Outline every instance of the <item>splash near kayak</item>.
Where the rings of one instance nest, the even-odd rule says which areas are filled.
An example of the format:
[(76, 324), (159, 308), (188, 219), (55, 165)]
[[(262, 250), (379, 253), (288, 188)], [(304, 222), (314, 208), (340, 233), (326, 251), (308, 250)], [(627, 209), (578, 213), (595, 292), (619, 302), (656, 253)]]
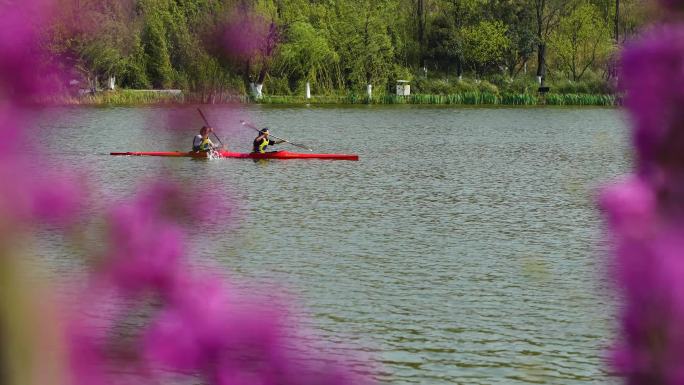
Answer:
[(109, 155), (118, 156), (145, 156), (168, 157), (210, 158), (208, 157), (229, 158), (260, 159), (310, 159), (333, 160), (338, 160), (359, 161), (359, 156), (355, 154), (334, 154), (300, 153), (285, 151), (278, 151), (263, 153), (241, 153), (222, 150), (212, 151), (213, 156), (207, 152), (113, 152)]

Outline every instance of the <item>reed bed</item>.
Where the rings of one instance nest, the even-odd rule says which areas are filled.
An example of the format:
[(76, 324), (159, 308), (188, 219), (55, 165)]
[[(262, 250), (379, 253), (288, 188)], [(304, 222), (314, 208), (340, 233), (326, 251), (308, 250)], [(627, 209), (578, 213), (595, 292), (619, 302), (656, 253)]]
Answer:
[(387, 95), (378, 95), (370, 98), (366, 95), (351, 94), (345, 95), (317, 96), (307, 99), (301, 96), (266, 96), (253, 102), (264, 104), (376, 104), (380, 105), (403, 104), (438, 105), (513, 105), (524, 106), (545, 105), (568, 106), (615, 106), (619, 104), (619, 99), (614, 95), (570, 94), (549, 94), (542, 96), (534, 94), (515, 94), (509, 93), (501, 95), (485, 92), (472, 91), (457, 94), (441, 95), (417, 94), (407, 96)]
[(545, 104), (550, 105), (571, 105), (578, 106), (576, 105), (597, 106), (614, 106), (618, 104), (618, 100), (615, 95), (602, 95), (580, 94), (550, 94), (545, 97)]
[(252, 100), (249, 96), (245, 95), (222, 93), (204, 93), (196, 92), (186, 93), (180, 92), (176, 93), (162, 92), (150, 90), (119, 90), (117, 91), (108, 91), (78, 96), (74, 96), (65, 94), (56, 96), (52, 96), (48, 99), (36, 100), (35, 102), (41, 104), (66, 105), (147, 105), (170, 104), (182, 104), (186, 103), (207, 104), (250, 103)]
[(125, 105), (150, 104), (181, 103), (185, 102), (185, 98), (182, 93), (178, 94), (160, 93), (152, 91), (143, 91), (123, 90), (114, 92), (104, 92), (85, 96), (80, 98), (83, 104)]

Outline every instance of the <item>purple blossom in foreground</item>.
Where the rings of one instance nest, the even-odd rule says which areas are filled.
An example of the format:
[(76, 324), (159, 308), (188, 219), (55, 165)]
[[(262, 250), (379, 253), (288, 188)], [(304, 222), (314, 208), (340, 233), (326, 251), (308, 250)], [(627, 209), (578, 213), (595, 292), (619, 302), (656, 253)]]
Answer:
[(621, 183), (606, 189), (601, 196), (600, 203), (605, 212), (615, 250), (614, 273), (623, 302), (619, 337), (612, 354), (612, 367), (626, 379), (626, 383), (637, 385), (684, 385), (684, 272), (684, 107), (684, 25), (666, 25), (653, 30), (626, 50), (623, 61), (622, 80), (626, 94), (626, 105), (634, 119), (633, 141), (636, 151), (636, 175)]
[(680, 24), (660, 26), (649, 33), (641, 40), (625, 51), (623, 61), (622, 82), (627, 94), (625, 103), (634, 119), (634, 142), (637, 152), (637, 172), (655, 189), (659, 199), (662, 210), (671, 211), (670, 215), (684, 215), (684, 131), (682, 127), (684, 120), (684, 55), (684, 25)]
[(219, 385), (258, 384), (268, 385), (305, 384), (335, 385), (368, 383), (367, 379), (363, 379), (334, 363), (328, 362), (314, 352), (303, 349), (301, 342), (287, 330), (288, 320), (276, 304), (249, 299), (243, 295), (229, 296), (230, 289), (219, 280), (205, 279), (187, 283), (149, 329), (145, 342), (147, 355), (151, 361), (161, 363), (164, 367), (194, 373), (200, 372), (210, 383)]
[[(107, 245), (98, 270), (90, 276), (87, 284), (74, 283), (73, 302), (63, 309), (64, 331), (49, 311), (23, 316), (8, 329), (3, 317), (20, 309), (5, 308), (6, 302), (0, 301), (0, 337), (6, 333), (27, 344), (19, 344), (0, 338), (0, 351), (12, 353), (11, 360), (0, 353), (0, 366), (4, 379), (5, 362), (35, 373), (42, 380), (9, 385), (39, 385), (70, 383), (76, 385), (152, 384), (163, 383), (177, 372), (202, 377), (204, 383), (221, 385), (318, 384), (324, 385), (361, 384), (368, 382), (351, 374), (346, 368), (302, 347), (303, 343), (292, 334), (297, 325), (289, 323), (281, 304), (253, 300), (237, 293), (214, 274), (193, 272), (186, 257), (184, 225), (227, 214), (226, 205), (209, 191), (196, 194), (197, 201), (188, 202), (188, 194), (173, 184), (158, 183), (123, 204), (113, 206), (106, 218)], [(17, 101), (35, 100), (51, 93), (35, 76), (42, 60), (37, 28), (50, 22), (50, 0), (26, 0), (18, 2), (0, 2), (0, 136), (0, 178), (6, 182), (0, 190), (0, 258), (5, 263), (11, 256), (4, 240), (45, 222), (66, 223), (76, 218), (86, 195), (71, 173), (56, 171), (46, 172), (47, 168), (35, 167), (31, 173), (24, 172), (37, 158), (25, 140), (35, 133)], [(58, 360), (34, 360), (45, 352), (62, 351), (68, 352), (67, 375), (53, 368)], [(64, 346), (43, 344), (29, 337), (60, 333), (64, 334)], [(54, 333), (37, 331), (33, 325), (39, 325)], [(21, 299), (11, 298), (11, 303), (24, 305)]]
[[(326, 384), (335, 385), (368, 383), (338, 364), (328, 361), (313, 351), (307, 351), (292, 333), (297, 328), (289, 322), (282, 303), (252, 299), (237, 292), (215, 274), (193, 272), (185, 257), (182, 227), (173, 221), (186, 211), (180, 190), (166, 183), (158, 183), (112, 211), (108, 227), (109, 248), (92, 290), (88, 290), (77, 308), (81, 309), (70, 322), (69, 335), (72, 367), (77, 384), (106, 385), (120, 383), (160, 383), (170, 373), (201, 376), (210, 384), (264, 384)], [(117, 330), (129, 329), (131, 313), (138, 313), (134, 335), (126, 338), (117, 335)], [(111, 370), (120, 367), (127, 368), (125, 375)]]
[(177, 197), (175, 187), (164, 183), (159, 183), (148, 190), (139, 194), (131, 203), (122, 204), (113, 209), (109, 217), (109, 246), (104, 262), (105, 266), (104, 273), (121, 288), (136, 293), (145, 290), (156, 290), (165, 293), (174, 287), (178, 269), (184, 269), (181, 259), (184, 253), (183, 233), (180, 227), (168, 219), (169, 211), (177, 208), (171, 204)]
[(225, 28), (224, 35), (224, 45), (226, 52), (232, 55), (240, 57), (253, 57), (259, 55), (269, 35), (269, 24), (264, 17), (255, 13), (246, 11), (238, 11), (228, 22)]
[(19, 224), (25, 225), (31, 221), (57, 223), (63, 223), (75, 220), (85, 196), (78, 184), (73, 183), (75, 176), (70, 172), (59, 170), (53, 163), (48, 167), (45, 161), (27, 139), (33, 134), (34, 128), (25, 117), (26, 111), (19, 103), (28, 100), (40, 98), (54, 92), (54, 88), (47, 85), (41, 71), (56, 72), (42, 64), (44, 56), (37, 27), (50, 23), (53, 3), (47, 0), (27, 0), (22, 2), (0, 3), (0, 51), (2, 55), (0, 62), (0, 137), (0, 180), (6, 181), (0, 191), (0, 214), (15, 226)]
[(126, 305), (125, 298), (109, 282), (95, 282), (79, 295), (78, 302), (71, 305), (72, 311), (66, 319), (66, 341), (69, 357), (69, 372), (72, 385), (104, 385), (118, 383), (123, 383), (121, 378), (126, 378), (126, 384), (146, 383), (146, 379), (135, 365), (136, 357), (132, 354), (124, 354), (132, 349), (131, 345), (127, 347), (117, 340), (124, 340), (123, 336), (116, 334), (116, 325), (117, 321), (121, 322), (126, 316)]
[(617, 235), (623, 238), (638, 238), (643, 236), (647, 236), (655, 231), (656, 223), (656, 198), (649, 184), (646, 183), (637, 177), (633, 178), (605, 189), (601, 197), (601, 205), (606, 211), (607, 219), (612, 231)]
[[(19, 2), (0, 2), (0, 52), (2, 52), (2, 60), (0, 60), (0, 100), (4, 100), (3, 96), (11, 95), (11, 98), (20, 100), (26, 97), (34, 97), (47, 91), (44, 84), (37, 79), (36, 70), (39, 66), (42, 53), (39, 42), (38, 26), (47, 24), (50, 18), (53, 3), (48, 0), (28, 0)], [(21, 129), (20, 126), (13, 129)]]
[(684, 11), (684, 1), (680, 0), (659, 0), (659, 2), (662, 6), (668, 10), (675, 11)]
[(629, 384), (683, 384), (684, 378), (684, 333), (681, 327), (684, 321), (684, 263), (682, 252), (684, 248), (684, 231), (661, 232), (647, 241), (623, 241), (617, 251), (619, 255), (618, 259), (617, 276), (623, 287), (623, 294), (627, 300), (622, 312), (622, 339), (616, 347), (613, 357), (613, 366), (622, 374), (626, 376)]

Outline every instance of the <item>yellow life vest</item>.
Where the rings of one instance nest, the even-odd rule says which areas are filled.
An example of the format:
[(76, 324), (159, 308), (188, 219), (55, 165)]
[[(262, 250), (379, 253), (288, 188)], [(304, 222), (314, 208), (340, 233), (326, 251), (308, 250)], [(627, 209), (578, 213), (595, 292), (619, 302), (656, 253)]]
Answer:
[(266, 152), (265, 149), (268, 145), (269, 144), (269, 140), (267, 138), (263, 138), (261, 143), (259, 144), (259, 148), (258, 148), (260, 153), (264, 153)]
[(208, 151), (212, 149), (213, 148), (213, 144), (209, 138), (208, 137), (205, 139), (203, 139), (200, 145), (200, 150), (203, 151)]

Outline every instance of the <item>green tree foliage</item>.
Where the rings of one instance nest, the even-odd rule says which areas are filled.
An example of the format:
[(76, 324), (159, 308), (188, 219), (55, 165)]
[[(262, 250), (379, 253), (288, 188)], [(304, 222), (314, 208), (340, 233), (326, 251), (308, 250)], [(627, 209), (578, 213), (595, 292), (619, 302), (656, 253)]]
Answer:
[(52, 38), (50, 45), (54, 53), (75, 68), (79, 69), (83, 76), (91, 80), (101, 77), (119, 74), (124, 70), (129, 49), (134, 45), (135, 33), (128, 26), (136, 23), (135, 8), (134, 4), (129, 1), (105, 0), (101, 1), (89, 0), (83, 0), (75, 3), (67, 3), (61, 8), (57, 23), (50, 28), (49, 33)]
[[(272, 82), (265, 89), (280, 92), (301, 92), (305, 81), (311, 82), (316, 93), (334, 93), (340, 91), (361, 91), (369, 83), (377, 90), (391, 92), (397, 79), (419, 78), (422, 83), (462, 75), (492, 80), (499, 86), (503, 80), (519, 76), (527, 66), (547, 62), (555, 81), (582, 79), (588, 73), (610, 72), (606, 70), (616, 31), (620, 33), (619, 44), (648, 21), (642, 0), (461, 0), (64, 0), (65, 6), (60, 9), (59, 22), (50, 28), (50, 47), (57, 56), (81, 70), (83, 77), (92, 80), (116, 76), (120, 86), (132, 88), (180, 88), (198, 92), (210, 99), (232, 88), (242, 92), (252, 83)], [(237, 23), (241, 33), (232, 35), (234, 41), (249, 47), (234, 50), (228, 43), (231, 23)]]
[(162, 10), (155, 5), (159, 5), (157, 1), (150, 1), (145, 10), (145, 20), (142, 32), (142, 38), (144, 42), (144, 49), (147, 60), (147, 75), (154, 88), (168, 88), (173, 84), (174, 76), (174, 71), (171, 62), (167, 37), (166, 23), (164, 23)]
[(148, 63), (147, 58), (140, 36), (136, 34), (133, 48), (130, 54), (124, 58), (120, 70), (117, 74), (119, 75), (119, 81), (123, 84), (132, 88), (141, 89), (151, 88), (151, 83), (148, 77), (147, 67)]
[(307, 22), (299, 21), (294, 23), (288, 28), (285, 39), (279, 50), (279, 55), (276, 59), (277, 72), (287, 78), (291, 85), (296, 85), (305, 80), (319, 85), (321, 89), (329, 91), (339, 84), (339, 57), (322, 33)]
[(535, 52), (537, 39), (531, 26), (534, 25), (534, 18), (533, 9), (523, 0), (514, 0), (512, 1), (491, 1), (488, 5), (488, 13), (493, 20), (500, 20), (507, 28), (506, 34), (510, 42), (504, 53), (504, 58), (510, 77), (514, 77), (524, 68)]
[(550, 44), (556, 58), (555, 62), (558, 68), (565, 72), (575, 81), (579, 81), (589, 68), (596, 63), (605, 61), (610, 54), (613, 47), (609, 26), (603, 20), (597, 7), (591, 4), (583, 4), (572, 11), (568, 17), (562, 19), (557, 30), (551, 35)]
[(358, 89), (367, 84), (386, 84), (388, 79), (391, 75), (394, 52), (389, 33), (388, 1), (365, 0), (354, 3), (338, 3), (337, 14), (338, 21), (333, 32), (332, 40), (339, 55), (342, 72), (346, 82), (345, 86), (352, 89)]
[(459, 30), (455, 25), (455, 19), (448, 15), (444, 14), (437, 17), (433, 22), (428, 38), (428, 58), (435, 63), (437, 67), (449, 73), (453, 70), (457, 76), (461, 76), (463, 71), (463, 37)]
[(463, 28), (461, 32), (463, 39), (463, 53), (466, 63), (479, 75), (483, 75), (488, 71), (496, 71), (504, 62), (504, 54), (511, 44), (510, 40), (507, 34), (508, 28), (500, 21), (487, 21), (485, 20), (476, 25)]

